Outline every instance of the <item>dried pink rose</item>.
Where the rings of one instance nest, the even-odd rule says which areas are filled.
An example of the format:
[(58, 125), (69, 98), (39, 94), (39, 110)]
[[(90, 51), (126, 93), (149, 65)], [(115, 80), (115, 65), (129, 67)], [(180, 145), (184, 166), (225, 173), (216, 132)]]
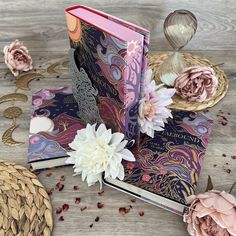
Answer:
[(223, 191), (222, 192), (213, 190), (212, 191), (197, 195), (197, 196), (193, 195), (187, 198), (188, 203), (191, 203), (188, 212), (184, 214), (184, 222), (188, 223), (187, 229), (190, 235), (199, 236), (203, 236), (207, 235), (212, 236), (225, 236), (236, 235), (236, 199), (230, 194)]
[(176, 78), (174, 85), (176, 89), (176, 93), (180, 95), (181, 97), (190, 101), (202, 102), (207, 100), (211, 97), (215, 95), (217, 88), (218, 84), (218, 80), (212, 68), (204, 66), (192, 66), (187, 68), (186, 68), (181, 75)]
[(13, 42), (8, 46), (5, 46), (3, 50), (4, 54), (5, 63), (11, 71), (16, 78), (18, 76), (20, 72), (24, 71), (28, 71), (32, 69), (32, 59), (30, 55), (29, 56), (29, 52), (27, 49), (19, 40), (16, 40)]

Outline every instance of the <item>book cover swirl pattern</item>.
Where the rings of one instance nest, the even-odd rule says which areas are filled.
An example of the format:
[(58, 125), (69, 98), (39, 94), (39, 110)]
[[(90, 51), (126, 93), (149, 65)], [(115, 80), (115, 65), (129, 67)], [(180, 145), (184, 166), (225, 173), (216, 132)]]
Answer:
[[(139, 133), (137, 120), (138, 112), (138, 106), (143, 57), (143, 41), (139, 40), (133, 40), (125, 42), (83, 21), (78, 18), (67, 13), (67, 17), (68, 33), (70, 38), (71, 48), (69, 52), (70, 62), (70, 69), (73, 79), (73, 92), (75, 97), (79, 104), (80, 117), (90, 124), (104, 122), (108, 128), (112, 128), (113, 132), (117, 131), (124, 133), (127, 139), (132, 139)], [(91, 82), (90, 90), (95, 90), (94, 94), (90, 97), (91, 103), (86, 102), (87, 96), (86, 92), (82, 92), (80, 88), (84, 88), (84, 91), (88, 91), (87, 86), (80, 86), (85, 84), (81, 79), (81, 73), (85, 74)]]
[(124, 182), (165, 197), (180, 203), (186, 205), (186, 197), (194, 193), (200, 173), (208, 141), (209, 136), (211, 132), (211, 128), (213, 121), (203, 113), (183, 112), (175, 112), (173, 115), (174, 119), (169, 119), (164, 131), (155, 133), (155, 137), (153, 139), (145, 135), (141, 136), (141, 142), (138, 148), (134, 148), (133, 152), (136, 157), (136, 162), (124, 162), (125, 168), (125, 177)]

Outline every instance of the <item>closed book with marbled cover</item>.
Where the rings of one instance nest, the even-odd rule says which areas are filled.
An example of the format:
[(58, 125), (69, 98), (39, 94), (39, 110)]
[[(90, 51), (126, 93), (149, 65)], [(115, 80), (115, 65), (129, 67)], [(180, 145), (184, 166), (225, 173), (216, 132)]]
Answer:
[(67, 152), (71, 150), (68, 144), (72, 142), (78, 130), (85, 127), (85, 124), (78, 115), (78, 105), (73, 96), (71, 87), (59, 87), (57, 88), (43, 89), (32, 94), (32, 109), (30, 125), (30, 129), (28, 153), (28, 161), (31, 165), (33, 169), (42, 169), (65, 165), (65, 161), (67, 158)]
[(81, 118), (88, 123), (92, 124), (97, 123), (104, 123), (115, 132), (117, 131), (125, 134), (126, 139), (131, 140), (135, 138), (139, 132), (137, 120), (138, 114), (138, 105), (142, 80), (142, 74), (146, 71), (147, 63), (147, 56), (149, 40), (149, 31), (99, 11), (83, 6), (74, 6), (66, 10), (67, 25), (71, 48), (69, 52), (70, 65), (69, 66), (73, 81), (73, 91), (75, 98), (79, 104), (79, 113)]
[(194, 194), (197, 183), (203, 162), (213, 121), (204, 113), (197, 113), (181, 111), (177, 111), (173, 113), (173, 119), (169, 119), (164, 131), (155, 133), (154, 139), (142, 134), (140, 141), (140, 145), (136, 147), (132, 150), (136, 158), (136, 162), (124, 162), (125, 172), (125, 177), (123, 181), (108, 179), (104, 180), (107, 184), (116, 188), (134, 195), (144, 200), (152, 203), (178, 214), (182, 214), (187, 204), (186, 199), (187, 196)]

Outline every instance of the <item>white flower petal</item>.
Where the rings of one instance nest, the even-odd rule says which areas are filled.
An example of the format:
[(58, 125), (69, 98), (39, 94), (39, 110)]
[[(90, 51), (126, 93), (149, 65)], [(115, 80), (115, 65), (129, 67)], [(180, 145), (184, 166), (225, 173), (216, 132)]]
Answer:
[(108, 144), (110, 141), (112, 137), (112, 134), (111, 129), (109, 129), (105, 131), (101, 136), (97, 136), (98, 139), (100, 144)]
[(122, 158), (125, 160), (130, 161), (135, 161), (135, 158), (132, 152), (127, 149), (123, 149), (123, 150), (119, 152), (122, 154)]
[(120, 165), (119, 170), (119, 174), (118, 172), (117, 178), (120, 178), (118, 179), (123, 180), (125, 175), (124, 173), (124, 169), (123, 165)]
[(101, 124), (100, 124), (96, 132), (97, 135), (100, 136), (106, 131), (107, 131), (106, 127), (103, 123)]
[(111, 138), (110, 142), (112, 146), (117, 146), (124, 138), (124, 134), (122, 133), (117, 132), (112, 134), (112, 138)]
[(128, 141), (127, 140), (123, 140), (122, 142), (118, 144), (115, 150), (117, 152), (121, 151), (123, 149), (125, 149), (123, 148), (127, 145)]
[[(65, 162), (67, 164), (74, 164), (75, 163), (75, 159), (74, 158), (70, 156), (70, 157), (67, 158)], [(68, 154), (69, 154), (69, 153), (68, 152)]]

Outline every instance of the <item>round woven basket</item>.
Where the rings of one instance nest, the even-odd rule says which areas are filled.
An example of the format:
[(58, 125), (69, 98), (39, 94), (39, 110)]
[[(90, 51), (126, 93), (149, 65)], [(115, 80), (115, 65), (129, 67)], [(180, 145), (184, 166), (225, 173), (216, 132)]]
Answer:
[(36, 176), (24, 167), (10, 162), (0, 161), (0, 235), (9, 236), (7, 235), (28, 236), (47, 236), (51, 235), (53, 225), (52, 214), (52, 209), (48, 195), (44, 188)]
[[(199, 103), (200, 102), (194, 102), (188, 101), (175, 94), (173, 98), (173, 103), (169, 106), (171, 109), (184, 110), (193, 111), (197, 111), (205, 109), (213, 106), (219, 102), (226, 94), (228, 87), (228, 80), (223, 70), (213, 64), (208, 60), (200, 57), (196, 55), (194, 55), (187, 53), (182, 53), (183, 56), (186, 61), (190, 66), (193, 65), (203, 65), (208, 66), (214, 69), (215, 73), (218, 78), (218, 85), (216, 94), (211, 98), (207, 101)], [(159, 79), (159, 68), (165, 59), (169, 56), (171, 52), (167, 52), (163, 53), (155, 52), (157, 53), (150, 53), (149, 60), (149, 67), (153, 69), (154, 79), (158, 84), (162, 82)]]

